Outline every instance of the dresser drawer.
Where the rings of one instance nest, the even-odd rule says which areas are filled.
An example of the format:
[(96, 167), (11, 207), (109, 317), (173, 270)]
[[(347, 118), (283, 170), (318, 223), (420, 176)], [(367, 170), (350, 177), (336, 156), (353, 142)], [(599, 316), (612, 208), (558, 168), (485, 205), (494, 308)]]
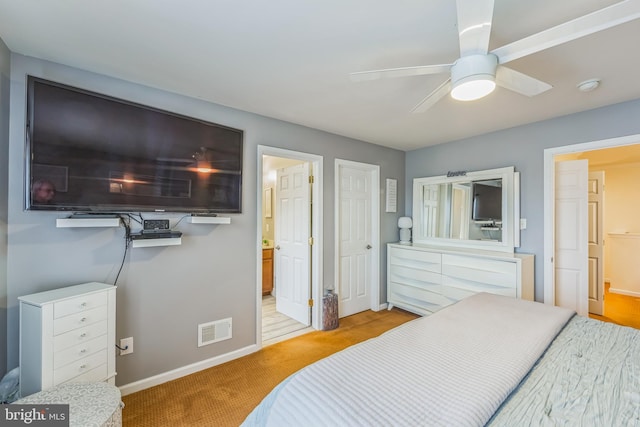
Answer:
[(448, 276), (466, 281), (481, 283), (485, 283), (493, 286), (513, 288), (517, 288), (517, 267), (515, 262), (509, 262), (487, 259), (446, 254), (442, 255), (442, 274)]
[(99, 306), (106, 306), (108, 302), (108, 296), (106, 292), (99, 292), (101, 293), (96, 293), (79, 296), (54, 303), (54, 318), (58, 318), (81, 312), (87, 310), (95, 308)]
[(53, 327), (54, 335), (58, 335), (66, 332), (75, 329), (107, 319), (108, 310), (106, 305), (73, 314), (64, 317), (58, 318), (53, 321)]
[(389, 253), (389, 260), (391, 265), (410, 267), (436, 273), (441, 273), (441, 254), (437, 253), (392, 247), (391, 246)]
[(393, 283), (389, 288), (388, 300), (394, 304), (408, 304), (430, 312), (434, 312), (451, 303), (451, 301), (442, 295), (442, 292), (439, 286), (430, 290), (399, 283)]
[(107, 348), (107, 335), (105, 334), (101, 336), (62, 350), (54, 352), (53, 364), (54, 370), (62, 367), (69, 363), (74, 362), (89, 355), (96, 353)]
[(96, 353), (75, 361), (53, 371), (53, 381), (55, 385), (68, 381), (78, 376), (86, 373), (102, 365), (107, 365), (107, 350), (105, 349)]
[(53, 351), (56, 352), (72, 347), (78, 344), (83, 343), (107, 333), (108, 328), (108, 324), (106, 320), (64, 333), (53, 337)]
[(403, 283), (427, 289), (441, 285), (441, 276), (440, 274), (414, 268), (396, 265), (388, 272), (390, 281), (397, 283)]
[[(105, 381), (109, 379), (108, 372), (108, 364), (102, 364), (82, 374), (71, 379), (74, 382), (100, 382)], [(110, 380), (114, 381), (113, 376)], [(112, 386), (116, 383), (111, 382)]]
[(496, 287), (486, 284), (463, 281), (456, 279), (445, 279), (442, 287), (443, 295), (452, 300), (457, 301), (480, 292), (484, 292), (516, 298), (516, 294), (517, 292), (515, 288)]

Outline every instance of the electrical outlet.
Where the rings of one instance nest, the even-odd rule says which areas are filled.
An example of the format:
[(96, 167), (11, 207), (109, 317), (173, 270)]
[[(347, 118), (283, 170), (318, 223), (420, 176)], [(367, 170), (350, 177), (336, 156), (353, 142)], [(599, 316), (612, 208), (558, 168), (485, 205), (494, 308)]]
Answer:
[(133, 353), (133, 337), (129, 337), (120, 340), (120, 356)]
[(525, 230), (527, 227), (527, 220), (525, 218), (521, 218), (520, 221), (520, 228), (521, 230)]

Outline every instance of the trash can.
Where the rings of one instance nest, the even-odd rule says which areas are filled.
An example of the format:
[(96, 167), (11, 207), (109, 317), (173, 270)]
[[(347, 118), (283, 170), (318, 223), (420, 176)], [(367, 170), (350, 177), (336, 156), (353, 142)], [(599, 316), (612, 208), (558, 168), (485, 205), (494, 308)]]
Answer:
[(323, 330), (331, 330), (335, 329), (339, 326), (338, 303), (338, 297), (332, 290), (328, 290), (323, 298)]

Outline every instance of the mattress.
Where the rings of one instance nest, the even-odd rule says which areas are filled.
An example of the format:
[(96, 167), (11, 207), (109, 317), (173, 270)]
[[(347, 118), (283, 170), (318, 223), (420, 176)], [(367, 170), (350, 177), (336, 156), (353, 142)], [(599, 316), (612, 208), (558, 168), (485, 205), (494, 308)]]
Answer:
[(476, 294), (430, 316), (409, 322), (378, 337), (351, 347), (313, 364), (292, 375), (272, 391), (244, 422), (242, 426), (406, 426), (412, 425), (447, 426), (484, 426), (521, 382), (573, 315), (572, 311), (547, 305), (489, 294)]

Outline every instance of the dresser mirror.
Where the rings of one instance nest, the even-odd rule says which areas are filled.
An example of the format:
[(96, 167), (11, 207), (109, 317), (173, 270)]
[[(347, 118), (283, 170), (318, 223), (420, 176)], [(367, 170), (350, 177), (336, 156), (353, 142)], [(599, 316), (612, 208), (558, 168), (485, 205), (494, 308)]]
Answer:
[(454, 172), (447, 175), (413, 179), (413, 243), (420, 244), (472, 248), (505, 252), (513, 252), (514, 248), (519, 245), (519, 230), (515, 227), (519, 220), (519, 174), (515, 172), (513, 167), (473, 172)]

